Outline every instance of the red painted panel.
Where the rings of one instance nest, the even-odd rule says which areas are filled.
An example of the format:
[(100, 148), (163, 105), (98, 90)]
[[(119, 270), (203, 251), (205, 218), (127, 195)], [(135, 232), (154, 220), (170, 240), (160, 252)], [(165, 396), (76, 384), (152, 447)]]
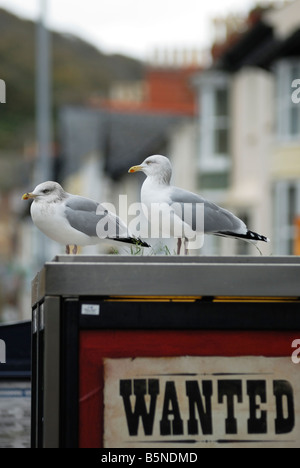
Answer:
[(157, 330), (117, 331), (108, 330), (103, 331), (81, 331), (80, 336), (80, 411), (79, 432), (80, 448), (98, 448), (102, 446), (103, 421), (103, 391), (104, 381), (102, 361), (104, 357), (118, 358), (127, 357), (154, 357), (191, 355), (192, 356), (267, 356), (278, 357), (291, 355), (292, 350), (291, 344), (294, 339), (299, 338), (296, 332), (224, 331), (167, 331)]

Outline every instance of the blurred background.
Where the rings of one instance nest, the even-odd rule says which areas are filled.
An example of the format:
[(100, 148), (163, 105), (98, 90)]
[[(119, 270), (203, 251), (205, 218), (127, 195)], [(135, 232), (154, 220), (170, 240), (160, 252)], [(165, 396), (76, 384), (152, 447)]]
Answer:
[[(152, 154), (164, 154), (172, 160), (174, 171), (173, 183), (199, 193), (232, 211), (247, 222), (249, 228), (269, 237), (272, 243), (261, 247), (264, 255), (300, 255), (300, 0), (265, 2), (212, 0), (207, 6), (197, 0), (150, 2), (111, 0), (107, 1), (87, 0), (80, 7), (69, 0), (0, 0), (0, 139), (0, 322), (30, 319), (31, 282), (46, 260), (64, 252), (64, 248), (48, 240), (33, 226), (29, 213), (29, 204), (21, 200), (23, 194), (44, 180), (57, 180), (67, 191), (119, 205), (119, 194), (127, 194), (129, 203), (139, 201), (143, 176), (127, 174), (128, 168)], [(207, 237), (201, 255), (259, 255), (254, 248), (243, 242)], [(83, 254), (101, 252), (94, 247), (82, 249)]]

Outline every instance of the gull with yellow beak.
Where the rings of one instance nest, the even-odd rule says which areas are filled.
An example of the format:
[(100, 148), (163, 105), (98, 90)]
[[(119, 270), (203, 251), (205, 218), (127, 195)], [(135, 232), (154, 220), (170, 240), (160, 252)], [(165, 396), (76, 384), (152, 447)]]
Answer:
[[(182, 224), (182, 232), (194, 231), (197, 236), (197, 227), (196, 218), (197, 212), (196, 207), (202, 205), (204, 209), (203, 218), (203, 223), (199, 223), (201, 228), (205, 234), (209, 234), (226, 237), (240, 239), (255, 244), (259, 241), (265, 242), (269, 242), (268, 238), (255, 232), (249, 230), (244, 222), (226, 209), (222, 208), (200, 196), (196, 194), (171, 185), (172, 167), (169, 159), (161, 155), (154, 155), (149, 157), (140, 165), (131, 167), (128, 173), (133, 173), (141, 171), (147, 176), (141, 190), (141, 202), (146, 208), (145, 213), (151, 213), (151, 205), (155, 204), (170, 207), (169, 213), (164, 209), (164, 214), (169, 214), (172, 210), (174, 223)], [(185, 237), (182, 238), (178, 237), (178, 245), (177, 252), (179, 255), (181, 248), (182, 240), (187, 241)], [(190, 207), (187, 210), (181, 209), (183, 207)]]
[(66, 253), (70, 254), (70, 246), (74, 245), (72, 253), (76, 255), (78, 246), (96, 245), (101, 242), (112, 244), (124, 243), (137, 245), (143, 247), (149, 247), (148, 244), (134, 237), (130, 234), (126, 225), (120, 218), (106, 209), (103, 205), (90, 199), (70, 194), (64, 191), (62, 187), (56, 182), (49, 181), (40, 184), (30, 193), (25, 193), (22, 198), (25, 200), (32, 199), (31, 210), (31, 216), (34, 223), (46, 236), (55, 241), (66, 246)]

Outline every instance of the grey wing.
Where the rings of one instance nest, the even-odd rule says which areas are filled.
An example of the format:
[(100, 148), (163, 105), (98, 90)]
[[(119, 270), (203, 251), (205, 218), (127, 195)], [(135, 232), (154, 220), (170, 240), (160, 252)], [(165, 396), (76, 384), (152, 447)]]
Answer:
[(65, 214), (68, 221), (73, 228), (91, 237), (109, 238), (114, 237), (126, 237), (128, 231), (126, 225), (117, 216), (110, 212), (101, 204), (89, 199), (82, 197), (76, 196), (74, 197), (70, 197), (65, 204)]
[[(204, 232), (209, 233), (228, 232), (243, 233), (247, 232), (246, 225), (238, 218), (229, 211), (224, 209), (200, 196), (191, 192), (175, 187), (173, 187), (170, 193), (171, 199), (177, 206), (175, 209), (176, 214), (180, 215), (180, 211), (182, 213), (181, 218), (186, 222), (191, 225), (193, 230), (197, 230), (197, 226), (199, 226), (199, 222), (197, 222), (197, 213), (200, 213), (197, 209), (197, 204), (204, 204)], [(179, 204), (182, 207), (179, 209)]]

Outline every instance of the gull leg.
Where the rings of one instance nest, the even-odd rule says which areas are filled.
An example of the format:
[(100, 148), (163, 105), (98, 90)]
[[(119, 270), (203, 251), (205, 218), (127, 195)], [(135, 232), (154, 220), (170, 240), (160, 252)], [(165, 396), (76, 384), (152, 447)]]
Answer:
[(182, 243), (182, 239), (180, 238), (178, 238), (177, 247), (177, 255), (180, 255), (181, 247)]
[(75, 256), (76, 255), (78, 251), (78, 249), (77, 245), (74, 245), (72, 252)]
[(70, 246), (68, 245), (66, 245), (66, 254), (69, 255), (70, 253)]
[(188, 239), (186, 238), (185, 237), (184, 242), (185, 254), (186, 256), (189, 255), (189, 251), (187, 246), (188, 244)]

